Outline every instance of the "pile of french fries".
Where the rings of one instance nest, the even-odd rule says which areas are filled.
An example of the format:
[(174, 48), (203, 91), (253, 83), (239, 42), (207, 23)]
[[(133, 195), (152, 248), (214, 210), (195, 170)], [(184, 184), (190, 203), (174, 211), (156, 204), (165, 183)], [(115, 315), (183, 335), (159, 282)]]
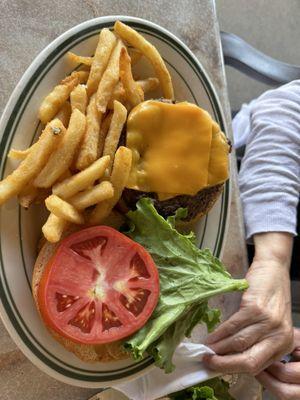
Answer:
[[(119, 200), (126, 185), (131, 167), (132, 157), (131, 150), (119, 144), (122, 131), (126, 123), (128, 113), (131, 109), (144, 100), (146, 93), (160, 87), (164, 98), (173, 99), (174, 95), (171, 78), (163, 60), (155, 47), (136, 31), (117, 20), (113, 32), (106, 28), (100, 32), (98, 44), (93, 57), (85, 57), (70, 53), (66, 56), (80, 67), (64, 79), (44, 98), (39, 109), (39, 118), (44, 128), (37, 142), (25, 150), (11, 149), (8, 156), (21, 161), (18, 167), (0, 183), (0, 206), (16, 194), (21, 206), (27, 208), (34, 203), (44, 203), (50, 214), (42, 229), (45, 238), (50, 242), (56, 243), (70, 224), (80, 224), (95, 225), (101, 223), (111, 215), (113, 209)], [(156, 77), (140, 80), (134, 80), (132, 68), (143, 56), (152, 64)]]

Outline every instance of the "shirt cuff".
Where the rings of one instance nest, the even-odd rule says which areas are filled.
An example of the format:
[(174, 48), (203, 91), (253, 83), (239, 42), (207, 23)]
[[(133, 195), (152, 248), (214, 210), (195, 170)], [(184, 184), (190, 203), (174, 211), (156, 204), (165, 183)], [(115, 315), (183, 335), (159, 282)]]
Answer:
[(254, 234), (269, 232), (286, 232), (296, 236), (297, 234), (296, 228), (297, 222), (297, 207), (287, 207), (285, 202), (276, 202), (276, 201), (264, 203), (260, 202), (247, 202), (243, 202), (245, 224), (246, 236), (247, 241), (251, 240)]

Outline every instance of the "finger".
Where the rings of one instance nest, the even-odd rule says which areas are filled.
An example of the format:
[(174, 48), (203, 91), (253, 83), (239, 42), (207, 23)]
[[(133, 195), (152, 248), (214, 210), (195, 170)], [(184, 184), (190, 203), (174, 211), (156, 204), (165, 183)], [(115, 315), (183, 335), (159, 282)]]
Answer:
[(239, 332), (232, 336), (227, 337), (221, 340), (210, 345), (210, 348), (214, 351), (219, 355), (223, 355), (233, 353), (239, 353), (244, 351), (251, 347), (255, 343), (257, 343), (262, 336), (264, 332), (260, 323), (252, 326), (247, 327), (239, 331)]
[(267, 370), (271, 375), (279, 380), (279, 381), (287, 383), (292, 383), (299, 384), (300, 386), (300, 363), (298, 362), (293, 362), (282, 364), (284, 363), (278, 362), (274, 362)]
[(277, 352), (274, 356), (274, 350), (277, 350), (273, 342), (267, 339), (256, 344), (249, 349), (242, 353), (238, 354), (220, 356), (218, 355), (206, 355), (203, 359), (203, 361), (206, 365), (210, 369), (224, 373), (248, 373), (254, 375), (258, 374), (261, 370), (266, 368), (276, 359), (283, 354)]
[(236, 333), (246, 326), (252, 325), (254, 321), (251, 318), (251, 314), (249, 317), (249, 310), (247, 313), (246, 309), (242, 309), (230, 317), (227, 321), (223, 322), (215, 331), (208, 336), (206, 340), (206, 344), (210, 345)]
[(293, 360), (296, 361), (300, 361), (300, 329), (296, 328), (294, 328), (294, 349), (292, 353)]
[(293, 361), (300, 361), (300, 349), (298, 348), (292, 352), (292, 357)]
[(300, 385), (298, 385), (283, 383), (279, 381), (266, 371), (264, 371), (256, 376), (256, 379), (267, 389), (281, 400), (285, 400), (287, 399), (292, 400), (296, 400), (300, 398)]

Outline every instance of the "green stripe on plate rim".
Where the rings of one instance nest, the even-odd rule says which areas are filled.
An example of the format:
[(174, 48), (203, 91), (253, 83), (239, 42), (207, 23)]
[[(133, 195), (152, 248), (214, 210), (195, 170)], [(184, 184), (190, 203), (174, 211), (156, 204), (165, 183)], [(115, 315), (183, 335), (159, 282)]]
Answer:
[[(89, 381), (103, 381), (119, 379), (133, 374), (145, 368), (153, 363), (153, 360), (149, 357), (141, 362), (118, 370), (101, 372), (81, 369), (71, 366), (61, 361), (44, 349), (50, 356), (71, 370), (65, 369), (45, 356), (39, 349), (34, 346), (24, 332), (12, 309), (13, 308), (26, 328), (28, 334), (37, 342), (28, 329), (18, 311), (9, 290), (3, 268), (2, 250), (1, 252), (1, 269), (6, 287), (3, 286), (3, 280), (0, 281), (0, 293), (4, 308), (9, 316), (12, 324), (22, 339), (25, 345), (42, 361), (51, 368), (60, 373), (73, 379)], [(25, 108), (33, 93), (40, 82), (56, 60), (68, 51), (69, 48), (98, 33), (100, 29), (107, 27), (112, 28), (112, 22), (102, 22), (87, 28), (84, 30), (75, 34), (67, 39), (48, 55), (46, 59), (38, 67), (35, 72), (29, 80), (20, 95), (6, 125), (0, 146), (0, 151), (3, 150), (3, 157), (1, 165), (1, 176), (3, 177), (4, 170), (6, 165), (6, 154)], [(192, 68), (203, 85), (210, 100), (214, 111), (215, 117), (224, 132), (224, 125), (222, 116), (217, 99), (205, 74), (199, 66), (197, 61), (193, 59), (187, 50), (181, 46), (171, 37), (153, 27), (148, 27), (145, 31), (145, 26), (137, 22), (125, 21), (130, 25), (134, 27), (139, 31), (153, 36), (165, 42), (169, 45), (176, 51), (181, 54)], [(223, 236), (226, 224), (228, 199), (228, 182), (222, 196), (221, 216), (219, 226), (217, 239), (214, 253), (218, 256), (221, 249), (222, 241), (218, 239)], [(7, 298), (5, 295), (6, 289), (9, 294)], [(77, 370), (83, 372), (80, 374), (73, 371)], [(18, 110), (17, 119), (14, 110)], [(223, 221), (222, 228), (220, 233), (220, 225)], [(93, 375), (83, 375), (82, 373), (87, 373)], [(12, 304), (9, 303), (8, 298), (9, 297)], [(43, 67), (48, 64), (48, 68)], [(95, 374), (100, 374), (100, 376), (95, 376)], [(43, 348), (41, 344), (37, 344)]]

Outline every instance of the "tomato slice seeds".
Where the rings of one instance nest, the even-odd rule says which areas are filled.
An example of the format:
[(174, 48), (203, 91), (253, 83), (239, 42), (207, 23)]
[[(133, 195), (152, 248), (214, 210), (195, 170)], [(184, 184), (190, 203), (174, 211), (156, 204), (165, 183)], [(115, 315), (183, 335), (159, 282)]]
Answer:
[(129, 336), (142, 327), (150, 317), (157, 303), (159, 294), (159, 277), (157, 269), (149, 253), (140, 245), (114, 229), (106, 226), (99, 226), (82, 230), (71, 235), (63, 240), (46, 267), (39, 286), (38, 297), (39, 306), (42, 317), (47, 325), (65, 337), (79, 343), (100, 344), (112, 342)]

